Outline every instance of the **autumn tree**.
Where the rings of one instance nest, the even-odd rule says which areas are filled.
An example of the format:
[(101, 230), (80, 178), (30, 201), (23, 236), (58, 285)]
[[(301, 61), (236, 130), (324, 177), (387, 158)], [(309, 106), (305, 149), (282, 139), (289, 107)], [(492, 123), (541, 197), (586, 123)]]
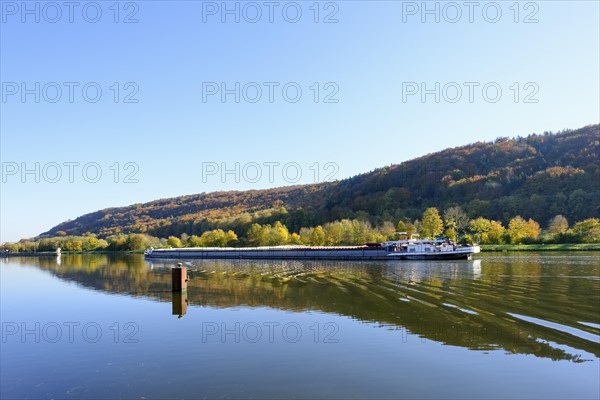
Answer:
[(486, 234), (485, 243), (494, 244), (502, 244), (504, 236), (506, 230), (501, 222), (496, 221), (492, 220), (490, 223), (489, 229)]
[(423, 213), (421, 221), (421, 232), (424, 237), (434, 238), (442, 233), (444, 225), (442, 219), (437, 208), (429, 208)]
[(509, 224), (508, 233), (512, 244), (519, 244), (525, 241), (530, 240), (534, 240), (538, 237), (541, 230), (539, 224), (535, 221), (531, 219), (525, 221), (520, 215), (510, 220)]
[(551, 219), (548, 226), (548, 232), (555, 238), (564, 233), (568, 230), (569, 226), (567, 219), (561, 215), (557, 215)]
[(83, 246), (83, 244), (81, 240), (67, 240), (64, 242), (63, 249), (66, 251), (71, 251), (78, 252), (83, 250), (82, 244)]
[(300, 235), (296, 233), (292, 233), (289, 238), (289, 243), (292, 244), (297, 245), (301, 245), (302, 243), (301, 237)]
[(238, 237), (236, 233), (232, 230), (228, 230), (225, 234), (225, 245), (231, 245), (232, 242), (234, 242), (238, 241)]

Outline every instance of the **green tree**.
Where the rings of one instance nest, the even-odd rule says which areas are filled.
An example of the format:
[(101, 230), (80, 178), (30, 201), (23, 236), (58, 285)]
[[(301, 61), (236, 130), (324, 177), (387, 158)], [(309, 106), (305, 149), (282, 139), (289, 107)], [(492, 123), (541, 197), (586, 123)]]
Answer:
[(257, 246), (261, 246), (262, 227), (260, 224), (255, 223), (250, 226), (250, 227), (247, 232), (246, 236), (248, 241), (251, 245)]
[(480, 217), (470, 221), (469, 225), (469, 229), (476, 234), (477, 240), (480, 242), (485, 242), (485, 235), (490, 231), (491, 227), (491, 221), (482, 217)]
[(338, 245), (344, 242), (344, 224), (340, 221), (336, 221), (334, 222), (325, 224), (324, 228), (325, 236), (325, 245)]
[(312, 243), (312, 236), (314, 229), (315, 228), (302, 227), (299, 232), (300, 239), (303, 244), (307, 244), (307, 245)]
[(466, 234), (460, 239), (459, 243), (466, 245), (473, 245), (474, 242), (471, 236), (472, 235)]
[(180, 239), (177, 237), (173, 236), (169, 236), (167, 240), (167, 245), (173, 248), (181, 248), (182, 244)]
[(215, 230), (207, 231), (202, 234), (200, 238), (200, 242), (202, 247), (224, 247), (226, 243), (225, 232), (219, 228)]
[(187, 241), (191, 241), (197, 245), (203, 247), (223, 247), (227, 246), (231, 242), (239, 240), (234, 231), (230, 230), (225, 232), (221, 229), (214, 229), (216, 230), (207, 231), (203, 233), (199, 239), (192, 239), (192, 236)]
[(448, 227), (444, 232), (444, 236), (452, 240), (456, 240), (457, 236), (457, 233), (454, 227)]
[(289, 238), (289, 232), (286, 226), (281, 223), (280, 221), (276, 221), (274, 225), (269, 228), (268, 236), (268, 240), (267, 244), (273, 246), (278, 245), (282, 245), (287, 243)]
[(600, 242), (600, 220), (595, 218), (591, 218), (576, 223), (573, 228), (573, 232), (582, 242), (587, 243), (596, 243)]
[(442, 233), (444, 225), (442, 219), (437, 208), (429, 208), (423, 213), (421, 223), (421, 232), (424, 237), (434, 238)]
[(130, 234), (126, 239), (125, 248), (120, 249), (127, 250), (138, 251), (148, 248), (146, 238), (143, 234)]
[(128, 240), (128, 237), (124, 235), (112, 235), (107, 238), (108, 244), (109, 242), (109, 246), (108, 248), (115, 251), (122, 250), (127, 250), (128, 248), (127, 244)]
[(98, 245), (99, 240), (94, 236), (96, 235), (92, 235), (88, 236), (85, 236), (83, 240), (82, 241), (82, 247), (84, 251), (90, 251), (95, 250)]
[(189, 241), (189, 235), (185, 232), (181, 234), (180, 237), (182, 245), (182, 246), (186, 246), (189, 245), (188, 239)]
[(455, 206), (449, 208), (445, 210), (444, 215), (444, 221), (447, 228), (453, 228), (457, 232), (461, 232), (469, 225), (469, 220), (467, 215), (460, 206)]
[(394, 225), (392, 222), (388, 221), (384, 221), (382, 225), (378, 228), (378, 232), (382, 239), (382, 241), (387, 240), (394, 239), (396, 230)]
[(316, 246), (321, 246), (325, 244), (325, 233), (321, 225), (320, 225), (315, 228), (314, 229), (311, 235), (311, 239), (310, 244)]
[(14, 243), (7, 242), (3, 243), (1, 247), (0, 246), (1, 251), (17, 252), (19, 251), (19, 247), (18, 243)]
[(202, 245), (202, 241), (200, 237), (196, 235), (191, 235), (188, 239), (188, 246), (193, 247), (201, 247)]
[(46, 238), (39, 241), (38, 246), (38, 251), (55, 251), (58, 247), (62, 246), (61, 245), (58, 238)]
[(36, 242), (28, 240), (21, 240), (20, 242), (22, 250), (22, 251), (29, 252), (33, 252), (37, 251), (38, 247), (38, 245)]
[(414, 224), (413, 224), (409, 221), (402, 220), (400, 221), (399, 221), (396, 228), (398, 232), (406, 232), (409, 239), (412, 234), (416, 233), (416, 229)]

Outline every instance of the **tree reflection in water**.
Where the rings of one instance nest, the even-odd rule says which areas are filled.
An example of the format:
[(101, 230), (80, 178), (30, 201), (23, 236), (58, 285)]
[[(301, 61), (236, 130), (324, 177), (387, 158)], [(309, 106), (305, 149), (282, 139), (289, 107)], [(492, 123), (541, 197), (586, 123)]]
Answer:
[(597, 306), (600, 302), (599, 279), (600, 263), (595, 255), (518, 255), (484, 256), (482, 260), (441, 262), (406, 261), (382, 262), (264, 261), (193, 260), (185, 263), (191, 276), (186, 294), (171, 293), (170, 269), (177, 261), (147, 261), (140, 255), (100, 255), (63, 255), (58, 263), (56, 258), (13, 258), (9, 261), (40, 267), (59, 277), (92, 289), (154, 299), (158, 301), (172, 302), (174, 315), (182, 316), (193, 311), (187, 306), (234, 307), (268, 307), (298, 312), (314, 310), (350, 317), (391, 329), (404, 329), (420, 337), (445, 344), (477, 350), (503, 349), (511, 353), (531, 354), (556, 360), (584, 361), (577, 350), (600, 356), (600, 321)]

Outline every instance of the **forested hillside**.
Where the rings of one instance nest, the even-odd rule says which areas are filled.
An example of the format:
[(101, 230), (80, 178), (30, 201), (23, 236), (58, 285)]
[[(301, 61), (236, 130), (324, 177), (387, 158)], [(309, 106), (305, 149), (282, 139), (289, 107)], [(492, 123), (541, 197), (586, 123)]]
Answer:
[(243, 235), (253, 223), (270, 224), (280, 220), (291, 232), (345, 218), (364, 220), (379, 226), (385, 221), (415, 220), (429, 207), (444, 209), (459, 205), (470, 218), (483, 217), (507, 223), (515, 215), (533, 219), (544, 225), (554, 216), (562, 215), (572, 222), (600, 216), (600, 125), (592, 125), (577, 130), (539, 134), (515, 138), (499, 138), (492, 142), (481, 142), (445, 150), (395, 165), (388, 166), (341, 181), (319, 184), (276, 188), (267, 190), (206, 193), (158, 200), (147, 203), (101, 210), (60, 224), (39, 236), (78, 235), (90, 232), (102, 237), (124, 233), (142, 233), (158, 237), (197, 235), (214, 228), (229, 229)]

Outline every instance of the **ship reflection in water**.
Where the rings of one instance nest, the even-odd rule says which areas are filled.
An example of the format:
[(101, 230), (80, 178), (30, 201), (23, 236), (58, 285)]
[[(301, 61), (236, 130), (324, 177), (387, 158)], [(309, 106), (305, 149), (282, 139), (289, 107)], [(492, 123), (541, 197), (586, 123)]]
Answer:
[[(20, 268), (34, 266), (76, 286), (79, 291), (93, 289), (102, 293), (125, 295), (135, 302), (141, 300), (171, 304), (170, 317), (176, 316), (182, 320), (177, 331), (182, 335), (188, 330), (195, 330), (190, 337), (204, 344), (202, 357), (212, 357), (202, 328), (217, 315), (238, 315), (240, 321), (265, 321), (292, 316), (319, 319), (322, 328), (331, 319), (340, 330), (337, 339), (355, 343), (350, 351), (357, 357), (364, 351), (374, 353), (388, 369), (411, 360), (386, 360), (386, 351), (397, 351), (402, 346), (421, 347), (421, 356), (429, 359), (427, 370), (437, 363), (454, 365), (442, 375), (455, 380), (451, 389), (441, 387), (428, 389), (429, 396), (443, 393), (462, 396), (510, 397), (529, 393), (524, 381), (489, 394), (482, 383), (479, 390), (459, 389), (458, 375), (471, 369), (466, 353), (449, 355), (439, 344), (491, 358), (484, 368), (503, 365), (506, 371), (522, 370), (524, 374), (532, 374), (532, 359), (517, 356), (533, 356), (549, 377), (553, 375), (553, 365), (563, 365), (555, 371), (562, 376), (566, 373), (584, 376), (588, 365), (597, 372), (600, 355), (599, 275), (600, 263), (596, 254), (532, 254), (483, 256), (473, 261), (326, 262), (318, 261), (265, 261), (191, 260), (184, 262), (189, 274), (188, 289), (178, 293), (171, 290), (171, 268), (177, 263), (160, 260), (144, 260), (143, 256), (63, 255), (59, 264), (55, 258), (13, 258), (3, 263), (2, 268)], [(275, 354), (264, 355), (264, 351), (283, 352), (298, 362), (309, 355), (322, 362), (323, 348), (288, 347), (275, 343), (273, 348), (262, 348), (263, 356), (275, 364)], [(309, 392), (296, 393), (291, 386), (270, 392), (263, 385), (261, 390), (241, 378), (239, 392), (233, 389), (224, 393), (236, 397), (313, 394)], [(393, 387), (394, 377), (390, 376), (389, 386), (375, 389), (366, 384), (364, 391), (353, 396), (376, 394), (386, 397), (416, 396), (419, 392), (408, 390), (406, 380), (402, 394)], [(323, 382), (313, 382), (316, 397), (339, 397), (353, 394), (334, 390)], [(576, 397), (595, 397), (599, 383), (588, 380), (588, 388), (579, 381)], [(296, 365), (291, 372), (281, 365), (275, 369), (283, 380), (299, 374)], [(391, 335), (398, 334), (387, 348), (378, 347), (379, 335)], [(256, 351), (247, 343), (234, 343), (238, 351), (249, 352)], [(330, 386), (339, 380), (358, 379), (351, 376), (328, 376)], [(381, 328), (389, 333), (364, 332), (366, 327)], [(223, 352), (231, 343), (213, 344)], [(346, 360), (352, 367), (356, 369), (361, 360)], [(215, 389), (204, 393), (210, 396), (223, 394)], [(564, 371), (566, 365), (584, 369)], [(123, 395), (137, 395), (139, 392), (118, 392)], [(187, 369), (191, 364), (198, 360), (186, 360)], [(142, 322), (151, 317), (140, 316)], [(411, 335), (419, 340), (407, 340)], [(421, 374), (433, 373), (424, 369)]]

